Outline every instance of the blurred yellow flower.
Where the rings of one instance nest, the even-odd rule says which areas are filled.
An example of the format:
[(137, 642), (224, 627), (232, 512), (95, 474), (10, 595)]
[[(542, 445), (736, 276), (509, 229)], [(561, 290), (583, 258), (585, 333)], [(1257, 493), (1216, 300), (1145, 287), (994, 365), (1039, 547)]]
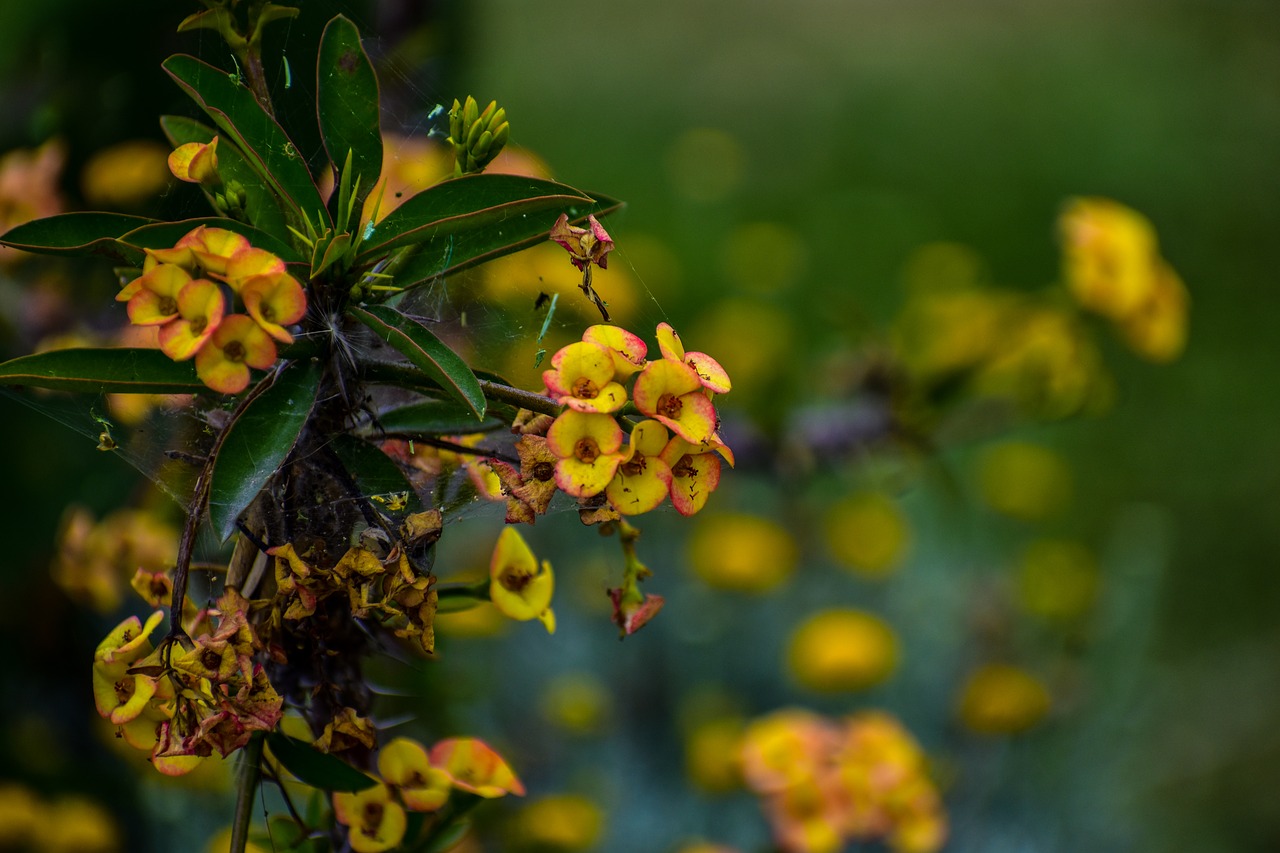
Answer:
[[(578, 291), (582, 275), (565, 262), (564, 249), (549, 241), (520, 252), (502, 257), (483, 265), (478, 272), (481, 278), (481, 292), (487, 300), (508, 307), (527, 319), (529, 326), (536, 334), (542, 319), (534, 320), (533, 306), (540, 293), (557, 294), (557, 318), (565, 315), (588, 321), (597, 315), (597, 308)], [(593, 285), (607, 304), (613, 321), (623, 323), (634, 314), (641, 288), (626, 263), (613, 263), (609, 268), (593, 268)], [(627, 242), (623, 239), (618, 242), (625, 252)]]
[(869, 577), (885, 577), (899, 566), (910, 543), (910, 530), (905, 516), (895, 503), (885, 495), (873, 491), (849, 496), (830, 507), (826, 515), (824, 527), (827, 545), (836, 560), (855, 573)]
[(689, 560), (696, 574), (711, 587), (749, 593), (764, 593), (776, 587), (793, 573), (798, 563), (799, 549), (791, 533), (771, 519), (763, 516), (724, 513), (699, 519), (689, 541)]
[(963, 725), (975, 733), (992, 735), (1015, 734), (1033, 727), (1048, 713), (1051, 704), (1048, 690), (1041, 681), (1021, 668), (1002, 664), (990, 664), (979, 668), (969, 677), (960, 694), (958, 705), (958, 715)]
[(685, 761), (686, 773), (694, 786), (710, 793), (720, 793), (733, 790), (742, 784), (740, 753), (745, 722), (737, 716), (723, 716), (707, 720), (697, 725), (687, 734), (685, 742)]
[(982, 500), (993, 510), (1018, 519), (1030, 521), (1043, 520), (1062, 511), (1071, 502), (1072, 478), (1070, 470), (1061, 456), (1046, 447), (1022, 441), (1010, 441), (988, 447), (980, 456), (978, 478)]
[(170, 184), (170, 174), (167, 163), (170, 149), (156, 140), (137, 139), (121, 142), (98, 151), (91, 156), (81, 172), (81, 188), (87, 204), (109, 208), (122, 207), (133, 207), (160, 194)]
[[(35, 219), (49, 216), (62, 212), (64, 203), (58, 191), (58, 182), (66, 157), (66, 147), (59, 139), (50, 139), (36, 149), (14, 149), (0, 156), (0, 233)], [(0, 264), (11, 262), (25, 255), (21, 250), (0, 246)]]
[(612, 703), (611, 696), (599, 679), (585, 672), (559, 674), (548, 683), (541, 697), (540, 707), (543, 718), (567, 731), (579, 734), (591, 734), (599, 732), (607, 722)]
[(542, 851), (580, 851), (592, 848), (600, 838), (604, 825), (604, 812), (595, 802), (583, 796), (571, 794), (548, 795), (522, 808), (514, 820), (512, 838), (517, 839), (520, 849), (531, 848)]
[(700, 350), (715, 354), (717, 360), (743, 391), (760, 384), (785, 369), (794, 337), (792, 323), (787, 314), (766, 302), (740, 298), (728, 298), (706, 306), (695, 323), (689, 340), (697, 339)]
[(995, 350), (1003, 335), (1003, 328), (1016, 301), (1011, 294), (974, 287), (955, 290), (923, 290), (909, 299), (895, 320), (892, 331), (892, 339), (896, 355), (911, 373), (924, 378), (933, 378), (972, 368), (986, 360)]
[(28, 842), (34, 835), (39, 824), (45, 822), (43, 803), (26, 787), (12, 783), (0, 784), (0, 849), (9, 850), (19, 850), (26, 849)]
[(46, 853), (114, 853), (121, 849), (120, 830), (113, 818), (102, 806), (81, 797), (67, 796), (54, 801), (46, 808), (36, 831), (34, 848)]
[(58, 539), (58, 551), (51, 569), (53, 581), (76, 601), (92, 607), (100, 613), (110, 613), (121, 605), (125, 588), (139, 567), (154, 571), (170, 565), (177, 551), (178, 531), (146, 510), (118, 509), (96, 523), (86, 508), (73, 505), (64, 516)]
[(1179, 276), (1166, 264), (1161, 263), (1157, 273), (1155, 284), (1147, 298), (1130, 313), (1117, 322), (1117, 330), (1124, 341), (1137, 355), (1154, 362), (1165, 363), (1175, 360), (1182, 352), (1186, 344), (1189, 303), (1189, 295)]
[(1096, 598), (1099, 580), (1098, 568), (1092, 553), (1082, 544), (1071, 541), (1046, 539), (1031, 543), (1022, 554), (1018, 579), (1018, 598), (1023, 608), (1034, 615), (1053, 620), (1069, 620), (1080, 616), (1088, 610)]
[(439, 635), (446, 637), (491, 637), (500, 635), (508, 630), (510, 623), (491, 602), (478, 602), (475, 606), (458, 610), (441, 610), (437, 612), (434, 623)]
[(876, 615), (852, 609), (831, 609), (818, 612), (801, 624), (791, 636), (787, 651), (788, 666), (795, 678), (808, 689), (824, 692), (856, 691), (874, 686), (886, 680), (896, 668), (899, 654), (897, 637), (891, 627)]
[(1059, 225), (1063, 251), (1064, 275), (1069, 289), (1083, 307), (1115, 320), (1124, 318), (1149, 297), (1154, 286), (1158, 252), (1154, 230), (1147, 219), (1132, 209), (1106, 198), (1077, 198), (1069, 201), (1060, 216)]

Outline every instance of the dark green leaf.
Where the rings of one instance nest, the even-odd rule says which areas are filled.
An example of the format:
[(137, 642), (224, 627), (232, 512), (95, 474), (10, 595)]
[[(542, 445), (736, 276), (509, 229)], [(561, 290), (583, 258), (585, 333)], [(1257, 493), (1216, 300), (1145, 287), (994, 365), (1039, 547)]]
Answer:
[(479, 264), (547, 241), (550, 228), (562, 212), (568, 214), (571, 223), (581, 223), (590, 215), (603, 216), (620, 208), (623, 202), (597, 194), (593, 204), (585, 207), (579, 203), (554, 208), (513, 221), (509, 220), (492, 223), (441, 239), (436, 239), (423, 246), (395, 275), (396, 284), (407, 288), (422, 282), (449, 275)]
[(165, 394), (194, 393), (206, 388), (197, 376), (192, 361), (174, 362), (157, 349), (145, 348), (77, 348), (50, 351), (16, 358), (0, 364), (0, 385), (18, 385), (90, 393), (154, 393)]
[(314, 362), (292, 362), (277, 376), (273, 385), (245, 407), (231, 424), (214, 461), (209, 494), (210, 521), (220, 541), (224, 541), (234, 532), (237, 519), (260, 493), (291, 451), (308, 417), (315, 399), (321, 370)]
[(267, 735), (267, 743), (276, 759), (291, 773), (305, 784), (327, 791), (352, 792), (363, 790), (374, 786), (377, 781), (334, 756), (320, 752), (306, 742), (279, 732), (273, 732)]
[(263, 109), (249, 89), (226, 72), (190, 56), (178, 54), (169, 58), (161, 65), (179, 85), (241, 149), (251, 167), (281, 200), (296, 227), (300, 227), (303, 212), (312, 217), (321, 216), (327, 224), (328, 213), (303, 158), (279, 124)]
[(459, 819), (439, 833), (425, 849), (425, 853), (443, 853), (456, 846), (471, 829), (471, 824), (469, 820)]
[(191, 231), (200, 226), (225, 229), (246, 237), (253, 246), (273, 253), (288, 263), (301, 262), (301, 258), (292, 246), (248, 224), (231, 219), (215, 217), (204, 217), (173, 222), (157, 222), (137, 228), (121, 236), (120, 242), (139, 249), (148, 248), (165, 248), (174, 246), (177, 241)]
[(317, 63), (317, 110), (321, 136), (332, 163), (342, 166), (350, 151), (352, 176), (360, 179), (356, 196), (356, 211), (380, 175), (383, 155), (379, 111), (379, 88), (373, 67), (361, 44), (359, 30), (345, 17), (340, 15), (330, 20), (323, 33)]
[(388, 434), (434, 436), (457, 435), (484, 431), (502, 426), (503, 422), (491, 417), (478, 424), (470, 409), (457, 403), (445, 401), (426, 401), (399, 407), (380, 414), (378, 421), (383, 430)]
[(458, 236), (482, 229), (494, 233), (520, 233), (529, 229), (548, 231), (561, 212), (578, 209), (585, 215), (595, 203), (574, 188), (544, 180), (507, 174), (478, 174), (447, 180), (430, 187), (409, 199), (382, 219), (365, 241), (360, 260), (371, 259), (398, 247), (414, 244), (426, 244), (432, 248), (442, 248)]
[[(291, 241), (284, 214), (275, 195), (266, 187), (233, 142), (224, 137), (220, 139), (217, 151), (218, 171), (225, 187), (236, 183), (245, 193), (244, 210), (251, 224), (284, 242)], [(160, 121), (163, 131), (175, 147), (192, 142), (207, 143), (217, 134), (216, 130), (190, 118), (175, 116), (163, 116)]]
[(412, 364), (441, 386), (445, 392), (468, 407), (478, 421), (483, 419), (486, 402), (478, 381), (464, 361), (421, 323), (388, 306), (374, 305), (366, 308), (350, 307), (348, 312), (394, 348), (407, 357)]
[(398, 465), (377, 447), (348, 434), (338, 434), (330, 445), (353, 479), (362, 496), (370, 497), (385, 508), (395, 495), (405, 493), (407, 500), (405, 507), (406, 512), (421, 512), (424, 508), (416, 492)]
[(72, 212), (36, 220), (19, 225), (7, 231), (0, 240), (0, 244), (39, 254), (78, 256), (102, 256), (119, 263), (133, 265), (141, 262), (143, 255), (130, 247), (120, 245), (115, 239), (130, 231), (156, 221), (145, 217), (103, 212)]

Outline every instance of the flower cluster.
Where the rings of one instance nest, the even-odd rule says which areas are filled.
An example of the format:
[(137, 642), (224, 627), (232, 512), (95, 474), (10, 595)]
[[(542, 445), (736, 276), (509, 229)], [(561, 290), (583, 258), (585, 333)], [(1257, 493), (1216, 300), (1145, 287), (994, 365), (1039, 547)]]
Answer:
[(309, 561), (289, 543), (268, 549), (267, 553), (275, 558), (276, 593), (269, 606), (273, 613), (269, 621), (276, 625), (313, 616), (320, 602), (336, 594), (348, 598), (351, 614), (357, 618), (374, 620), (392, 630), (397, 637), (413, 641), (429, 654), (434, 648), (434, 621), (437, 599), (433, 576), (416, 572), (408, 557), (408, 547), (429, 542), (439, 537), (442, 518), (439, 509), (409, 516), (402, 527), (403, 545), (397, 544), (383, 560), (372, 551), (360, 546), (351, 547), (332, 568), (327, 569)]
[(881, 712), (865, 711), (836, 722), (801, 709), (782, 710), (751, 723), (744, 732), (741, 751), (743, 775), (748, 785), (762, 798), (780, 848), (788, 853), (836, 853), (850, 840), (884, 839), (899, 853), (931, 853), (941, 848), (946, 836), (946, 821), (936, 788), (927, 775), (924, 756), (912, 738), (893, 717)]
[[(732, 384), (722, 367), (705, 353), (686, 352), (673, 328), (664, 322), (656, 329), (662, 358), (646, 361), (647, 345), (637, 336), (614, 325), (591, 325), (580, 340), (557, 351), (543, 377), (547, 393), (565, 409), (554, 419), (540, 417), (515, 425), (523, 435), (516, 448), (521, 460), (521, 471), (499, 462), (493, 466), (508, 496), (508, 521), (531, 521), (544, 511), (556, 488), (585, 502), (602, 495), (614, 512), (625, 516), (649, 512), (669, 497), (683, 516), (698, 512), (719, 483), (720, 455), (733, 464), (733, 455), (718, 434), (719, 419), (713, 403), (715, 395), (729, 392)], [(637, 423), (628, 423), (629, 439), (618, 419), (626, 407), (645, 417)]]
[[(277, 359), (276, 342), (292, 343), (293, 337), (285, 327), (301, 320), (307, 307), (304, 288), (287, 271), (284, 261), (270, 252), (253, 247), (244, 236), (224, 229), (199, 226), (178, 240), (172, 248), (148, 249), (141, 275), (125, 285), (115, 299), (126, 303), (131, 322), (138, 326), (159, 326), (159, 348), (176, 362), (194, 357), (198, 376), (210, 389), (234, 395), (249, 385), (249, 367), (266, 369)], [(224, 287), (243, 304), (246, 313), (227, 314), (228, 298)]]
[(523, 785), (503, 759), (484, 742), (473, 738), (449, 738), (436, 743), (429, 752), (419, 742), (406, 738), (396, 738), (381, 748), (377, 760), (379, 779), (373, 786), (354, 793), (337, 793), (332, 796), (336, 820), (348, 828), (351, 849), (359, 853), (378, 853), (398, 846), (404, 838), (409, 824), (407, 812), (435, 812), (444, 807), (454, 789), (486, 798), (497, 798), (509, 793), (524, 796)]
[(126, 619), (102, 641), (95, 654), (91, 679), (98, 713), (117, 727), (118, 734), (133, 747), (149, 751), (153, 765), (165, 775), (179, 775), (194, 769), (199, 760), (216, 752), (225, 757), (246, 744), (254, 731), (272, 731), (282, 715), (282, 700), (268, 680), (262, 665), (253, 658), (263, 647), (248, 622), (247, 602), (232, 589), (224, 593), (216, 610), (200, 614), (195, 623), (210, 628), (196, 638), (189, 649), (154, 649), (149, 638), (162, 619), (162, 611), (155, 611), (144, 624), (136, 616)]
[(1066, 283), (1080, 305), (1111, 320), (1122, 338), (1138, 354), (1153, 361), (1170, 361), (1179, 355), (1185, 344), (1187, 315), (1189, 298), (1179, 276), (1159, 254), (1155, 231), (1146, 217), (1127, 207), (1105, 198), (1079, 198), (1069, 201), (1059, 220)]

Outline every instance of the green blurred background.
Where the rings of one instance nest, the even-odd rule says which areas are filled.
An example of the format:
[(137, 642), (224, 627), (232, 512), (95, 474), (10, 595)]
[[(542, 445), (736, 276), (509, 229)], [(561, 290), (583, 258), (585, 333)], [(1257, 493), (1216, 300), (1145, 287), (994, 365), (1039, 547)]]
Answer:
[[(629, 206), (608, 223), (635, 294), (624, 321), (640, 334), (668, 319), (696, 350), (763, 315), (788, 333), (724, 404), (729, 417), (777, 437), (794, 408), (829, 391), (842, 353), (878, 345), (903, 299), (903, 267), (922, 244), (953, 240), (981, 255), (990, 282), (1035, 291), (1059, 277), (1053, 221), (1068, 196), (1110, 196), (1147, 214), (1192, 296), (1189, 344), (1181, 360), (1164, 367), (1137, 360), (1098, 327), (1117, 396), (1106, 415), (1018, 430), (1066, 455), (1075, 481), (1073, 507), (1042, 532), (1081, 539), (1099, 552), (1104, 593), (1085, 635), (1044, 654), (1042, 635), (1018, 635), (1025, 658), (1051, 659), (1082, 686), (1036, 731), (1010, 740), (975, 739), (956, 729), (951, 703), (963, 670), (978, 656), (973, 620), (1028, 530), (981, 510), (970, 487), (975, 446), (947, 447), (926, 463), (842, 461), (802, 494), (762, 463), (727, 474), (712, 506), (778, 517), (801, 537), (802, 568), (780, 595), (716, 597), (689, 574), (683, 543), (688, 528), (671, 514), (645, 522), (644, 555), (670, 605), (657, 623), (619, 646), (597, 610), (571, 608), (553, 640), (524, 625), (503, 639), (478, 641), (421, 673), (427, 691), (469, 685), (464, 717), (517, 751), (547, 788), (602, 792), (609, 815), (600, 851), (660, 851), (697, 834), (757, 850), (766, 832), (748, 797), (690, 794), (681, 780), (679, 714), (708, 683), (749, 716), (798, 702), (832, 713), (879, 704), (897, 712), (940, 763), (956, 850), (1273, 850), (1280, 842), (1280, 734), (1280, 621), (1280, 457), (1271, 438), (1280, 408), (1269, 377), (1280, 358), (1274, 234), (1280, 229), (1280, 6), (1242, 0), (967, 2), (646, 3), (564, 7), (491, 1), (355, 10), (395, 101), (389, 121), (421, 134), (430, 108), (469, 93), (507, 108), (516, 145), (544, 159), (558, 180), (625, 198)], [(87, 735), (88, 655), (102, 631), (41, 580), (62, 506), (77, 500), (103, 512), (130, 494), (126, 467), (7, 398), (1, 401), (6, 486), (0, 628), (25, 654), (4, 674), (0, 776), (112, 798), (123, 815), (138, 814), (140, 794), (100, 783), (84, 766), (117, 773)], [(69, 142), (68, 195), (74, 200), (76, 169), (94, 150), (127, 137), (159, 137), (154, 114), (188, 110), (157, 66), (170, 51), (215, 51), (212, 38), (171, 34), (181, 13), (164, 3), (109, 4), (53, 0), (0, 6), (0, 150), (37, 144), (56, 132)], [(905, 659), (898, 677), (869, 696), (812, 696), (786, 678), (780, 649), (799, 616), (833, 600), (881, 612), (900, 632)], [(806, 517), (845, 484), (894, 481), (913, 527), (914, 548), (903, 570), (885, 586), (836, 577)], [(587, 671), (613, 695), (613, 724), (603, 736), (570, 738), (529, 711), (542, 680)], [(563, 596), (596, 582), (589, 567), (621, 558), (563, 512), (535, 530), (534, 547), (557, 563)], [(747, 265), (727, 247), (762, 222), (782, 227), (779, 251)], [(298, 58), (335, 4), (308, 2), (280, 54)], [(22, 351), (22, 290), (15, 277), (2, 280), (7, 356)], [(109, 295), (110, 274), (87, 266), (74, 286)], [(509, 684), (511, 694), (491, 702), (479, 671)], [(131, 842), (164, 846), (152, 833), (132, 828)]]

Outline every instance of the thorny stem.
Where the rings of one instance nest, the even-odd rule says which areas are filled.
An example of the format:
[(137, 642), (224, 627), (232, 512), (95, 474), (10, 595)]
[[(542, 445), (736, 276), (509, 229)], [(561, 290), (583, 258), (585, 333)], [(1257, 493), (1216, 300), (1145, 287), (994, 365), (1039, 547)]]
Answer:
[(273, 372), (258, 383), (245, 397), (236, 408), (228, 424), (218, 435), (196, 482), (180, 540), (174, 574), (173, 589), (170, 606), (170, 626), (166, 641), (172, 641), (186, 636), (181, 621), (181, 617), (193, 555), (196, 532), (205, 510), (213, 467), (232, 424), (238, 419), (248, 405), (272, 385), (279, 372)]
[(264, 111), (274, 119), (275, 114), (261, 58), (260, 45), (253, 43), (247, 43), (243, 49), (236, 51), (249, 88)]
[[(560, 414), (563, 407), (550, 397), (516, 388), (492, 380), (478, 379), (482, 391), (488, 399), (509, 404), (554, 417)], [(387, 384), (439, 393), (439, 386), (427, 379), (415, 368), (384, 362), (374, 362), (365, 365), (365, 380), (375, 384)]]
[(237, 771), (236, 795), (231, 837), (229, 848), (230, 853), (244, 853), (247, 843), (254, 795), (261, 773), (261, 763), (266, 732), (257, 731), (252, 734), (248, 743), (245, 747)]

